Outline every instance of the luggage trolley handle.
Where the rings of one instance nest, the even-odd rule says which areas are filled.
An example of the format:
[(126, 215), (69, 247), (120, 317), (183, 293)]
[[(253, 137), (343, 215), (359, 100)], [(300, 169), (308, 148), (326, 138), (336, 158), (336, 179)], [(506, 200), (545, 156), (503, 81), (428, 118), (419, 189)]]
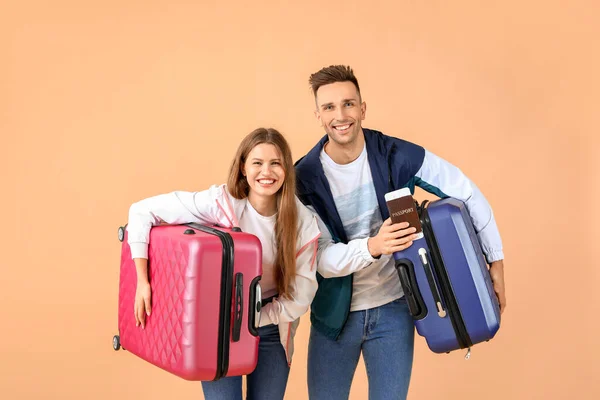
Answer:
[[(250, 333), (254, 336), (258, 336), (258, 329), (260, 321), (260, 314), (262, 306), (262, 293), (259, 281), (261, 277), (257, 277), (252, 282), (249, 289), (249, 309), (248, 328)], [(243, 298), (243, 274), (237, 272), (235, 279), (235, 296), (233, 304), (234, 308), (233, 313), (234, 318), (232, 334), (232, 340), (235, 342), (239, 341), (243, 319), (243, 309), (244, 305)]]
[(250, 284), (249, 314), (248, 323), (248, 329), (250, 333), (254, 336), (258, 336), (258, 327), (259, 327), (262, 304), (262, 292), (261, 287), (259, 282), (262, 276), (257, 276)]
[(243, 316), (243, 273), (236, 273), (235, 278), (234, 298), (233, 305), (233, 317), (232, 340), (234, 342), (240, 341), (241, 328)]
[(435, 280), (431, 265), (428, 257), (427, 252), (423, 247), (418, 250), (419, 257), (425, 271), (426, 276), (433, 296), (436, 304), (438, 316), (442, 318), (446, 317), (447, 313), (443, 306), (439, 289)]
[(404, 258), (395, 260), (395, 267), (399, 277), (400, 281), (409, 310), (410, 313), (414, 320), (418, 320), (423, 318), (427, 315), (427, 310), (418, 287), (413, 263), (408, 259)]

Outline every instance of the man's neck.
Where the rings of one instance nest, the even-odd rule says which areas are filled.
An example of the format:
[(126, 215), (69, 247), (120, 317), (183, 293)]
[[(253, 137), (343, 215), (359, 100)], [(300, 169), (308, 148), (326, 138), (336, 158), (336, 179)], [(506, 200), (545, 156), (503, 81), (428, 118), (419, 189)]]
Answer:
[(331, 140), (327, 141), (325, 145), (324, 150), (329, 157), (337, 164), (342, 165), (349, 164), (358, 158), (364, 149), (365, 142), (364, 135), (361, 128), (361, 131), (354, 142), (345, 145), (341, 145)]

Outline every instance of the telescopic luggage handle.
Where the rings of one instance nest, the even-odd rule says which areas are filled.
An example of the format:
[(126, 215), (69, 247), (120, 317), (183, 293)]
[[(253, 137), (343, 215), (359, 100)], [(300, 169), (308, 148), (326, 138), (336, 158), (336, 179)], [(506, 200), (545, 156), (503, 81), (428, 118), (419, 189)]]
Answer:
[(438, 316), (442, 318), (446, 317), (447, 313), (443, 306), (439, 289), (435, 280), (427, 252), (423, 247), (418, 250), (420, 260), (424, 269), (430, 289), (434, 298), (436, 304)]

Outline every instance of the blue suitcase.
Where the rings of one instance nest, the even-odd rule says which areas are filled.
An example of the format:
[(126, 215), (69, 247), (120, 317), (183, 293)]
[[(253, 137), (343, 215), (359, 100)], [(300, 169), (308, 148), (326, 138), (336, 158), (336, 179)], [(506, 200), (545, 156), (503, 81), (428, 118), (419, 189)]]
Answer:
[(478, 343), (492, 339), (500, 328), (500, 308), (481, 247), (465, 205), (462, 201), (452, 198), (446, 198), (431, 202), (425, 201), (417, 207), (424, 237), (415, 241), (408, 249), (394, 254), (396, 267), (405, 296), (418, 333), (425, 338), (428, 346), (434, 353), (446, 353), (460, 349), (468, 349), (465, 359), (470, 357), (471, 347)]

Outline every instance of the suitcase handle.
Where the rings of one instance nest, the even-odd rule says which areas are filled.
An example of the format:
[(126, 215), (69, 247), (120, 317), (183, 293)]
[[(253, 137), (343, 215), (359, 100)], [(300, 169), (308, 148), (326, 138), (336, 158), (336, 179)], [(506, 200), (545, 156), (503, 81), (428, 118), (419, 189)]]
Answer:
[(235, 285), (233, 307), (233, 316), (232, 341), (237, 343), (240, 339), (241, 328), (243, 316), (243, 273), (236, 273), (235, 278)]
[(442, 318), (446, 317), (447, 313), (444, 308), (442, 302), (440, 292), (437, 286), (429, 260), (427, 252), (423, 247), (418, 250), (419, 257), (425, 271), (426, 276), (433, 296), (436, 304), (438, 316)]
[(249, 314), (248, 323), (248, 329), (251, 335), (258, 336), (258, 328), (260, 321), (260, 316), (262, 305), (262, 292), (261, 287), (259, 283), (261, 276), (257, 276), (250, 284)]
[(424, 318), (426, 314), (426, 306), (423, 300), (416, 281), (416, 276), (414, 271), (414, 267), (411, 261), (407, 259), (403, 259), (399, 260), (396, 260), (395, 265), (400, 281), (409, 310), (410, 313), (414, 320), (418, 320)]

